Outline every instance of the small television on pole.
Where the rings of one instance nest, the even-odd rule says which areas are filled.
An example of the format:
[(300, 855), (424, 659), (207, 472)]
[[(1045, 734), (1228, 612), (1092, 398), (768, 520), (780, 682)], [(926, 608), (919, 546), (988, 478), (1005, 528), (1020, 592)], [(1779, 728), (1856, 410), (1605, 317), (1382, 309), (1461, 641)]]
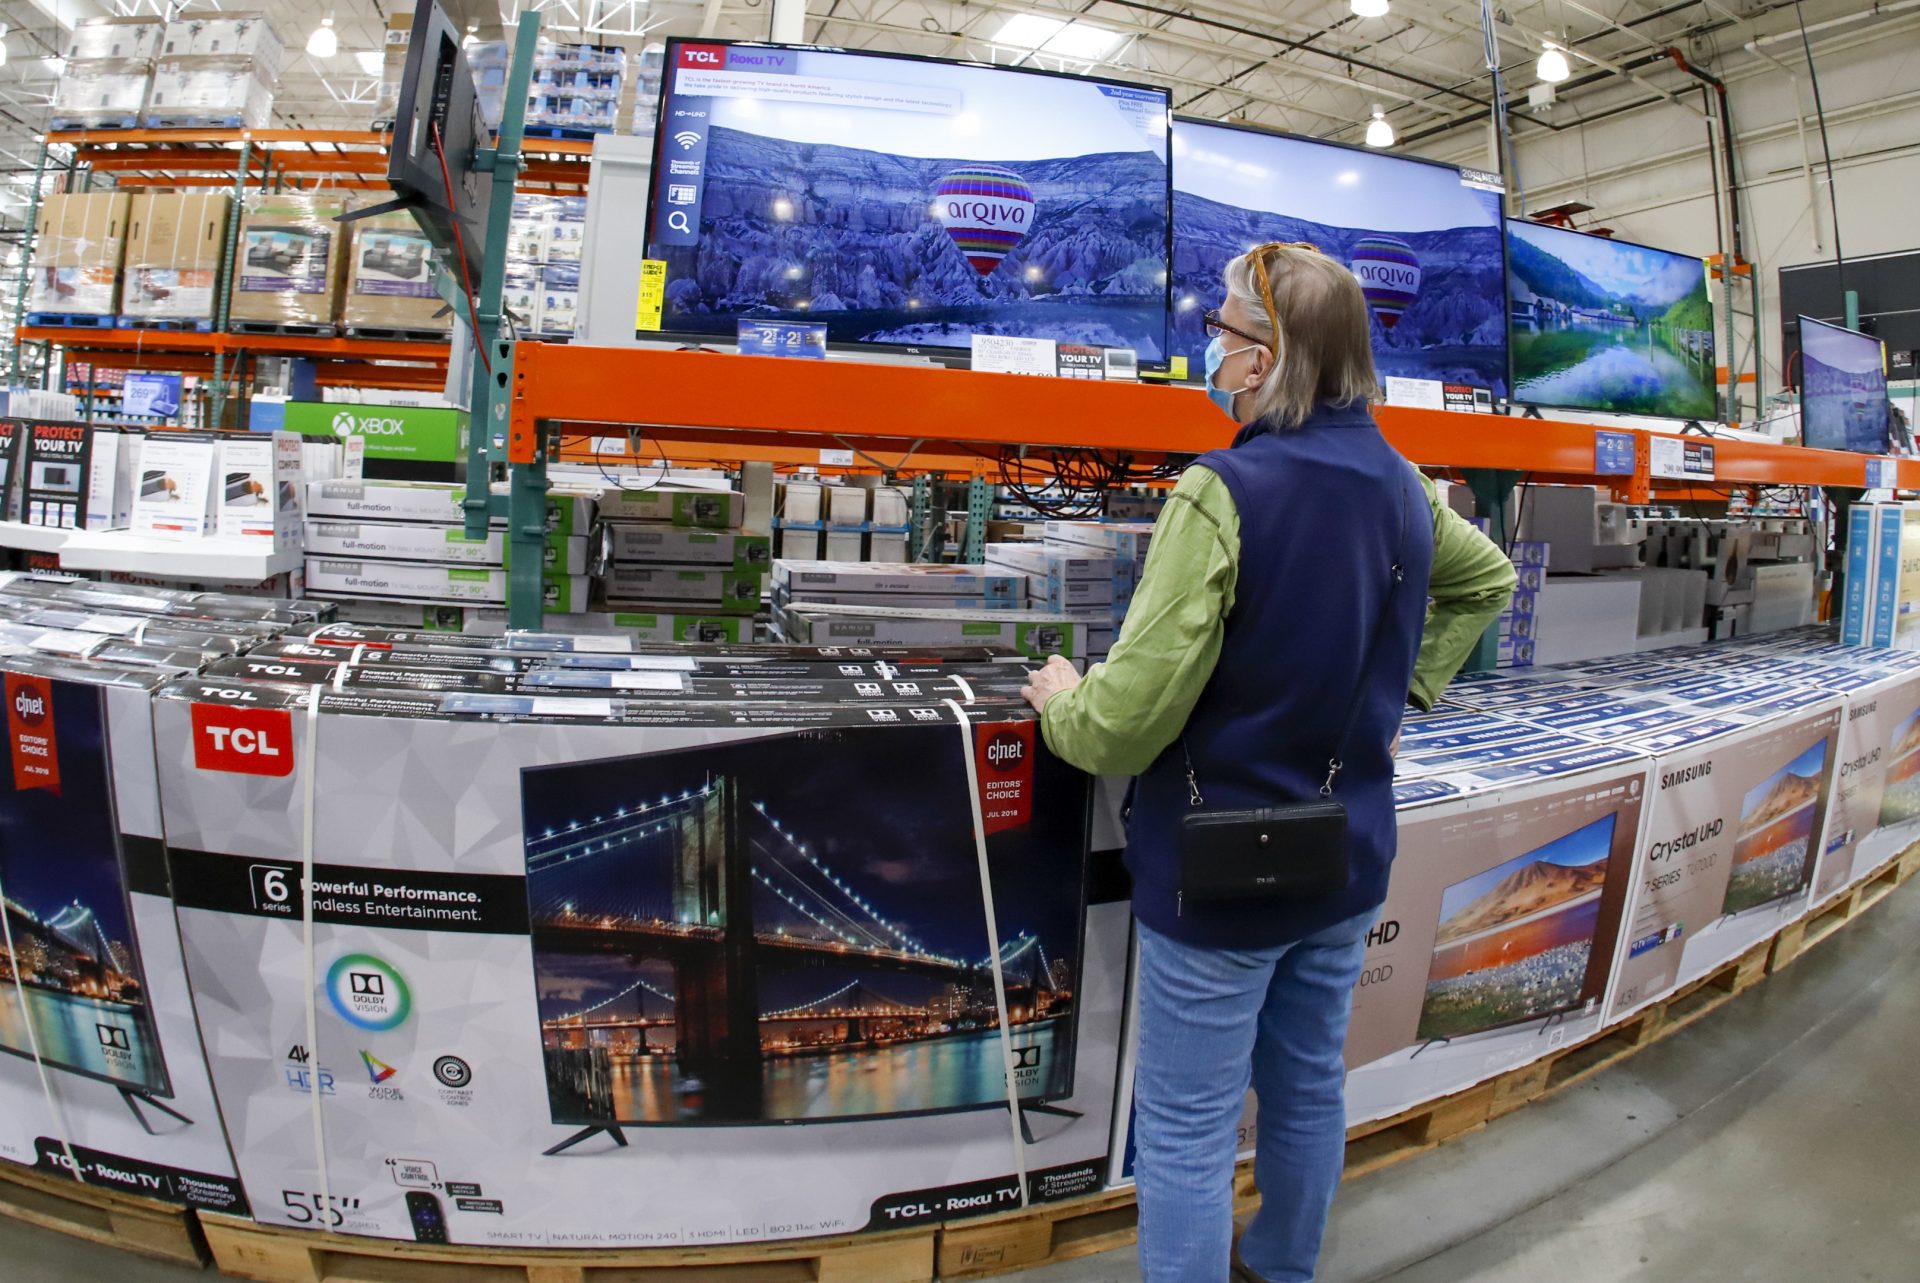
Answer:
[(480, 280), (493, 175), (476, 167), (476, 152), (491, 143), (462, 44), (462, 33), (435, 0), (417, 0), (395, 119), (386, 179), (399, 199), (380, 209), (411, 208), (436, 248), (449, 258), (459, 254), (472, 281)]

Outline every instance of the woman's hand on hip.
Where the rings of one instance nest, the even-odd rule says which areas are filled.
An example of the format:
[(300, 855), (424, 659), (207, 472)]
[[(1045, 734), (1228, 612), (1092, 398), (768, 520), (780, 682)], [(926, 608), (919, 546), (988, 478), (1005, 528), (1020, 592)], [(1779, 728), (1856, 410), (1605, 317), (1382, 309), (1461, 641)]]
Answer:
[(1047, 701), (1055, 695), (1073, 689), (1082, 679), (1071, 662), (1060, 656), (1054, 654), (1042, 668), (1029, 672), (1028, 682), (1020, 692), (1037, 712), (1044, 713)]

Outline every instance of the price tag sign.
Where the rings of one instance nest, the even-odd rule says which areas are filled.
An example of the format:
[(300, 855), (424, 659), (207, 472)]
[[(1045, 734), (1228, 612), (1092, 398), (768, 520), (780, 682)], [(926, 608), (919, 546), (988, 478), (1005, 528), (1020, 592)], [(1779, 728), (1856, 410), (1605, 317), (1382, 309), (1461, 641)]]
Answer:
[(1650, 471), (1652, 477), (1675, 480), (1710, 480), (1715, 476), (1714, 448), (1712, 444), (1675, 438), (1654, 436), (1650, 441), (1651, 452)]
[(1634, 468), (1634, 438), (1632, 433), (1601, 430), (1595, 430), (1595, 463), (1594, 472), (1598, 475), (1632, 475)]
[(635, 322), (636, 334), (656, 332), (662, 330), (662, 324), (666, 275), (666, 263), (662, 260), (644, 260), (641, 265)]
[(1870, 457), (1865, 460), (1866, 476), (1866, 489), (1895, 489), (1898, 484), (1898, 471), (1896, 461), (1884, 458)]
[(826, 359), (827, 325), (818, 323), (739, 321), (737, 327), (738, 349), (740, 354), (811, 359)]

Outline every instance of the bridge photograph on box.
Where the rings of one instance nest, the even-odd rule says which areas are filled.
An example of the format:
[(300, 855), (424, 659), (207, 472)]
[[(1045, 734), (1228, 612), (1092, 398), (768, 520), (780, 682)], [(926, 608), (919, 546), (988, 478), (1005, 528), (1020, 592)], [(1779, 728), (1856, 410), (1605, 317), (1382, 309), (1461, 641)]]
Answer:
[[(896, 746), (871, 733), (825, 731), (801, 754), (789, 743), (763, 740), (525, 770), (522, 777), (528, 894), (549, 1094), (555, 1122), (578, 1125), (821, 1121), (1005, 1105), (1006, 1089), (969, 795), (935, 773), (895, 773), (886, 788), (872, 787), (894, 767)], [(1061, 862), (1078, 848), (1078, 816), (1053, 807), (990, 838), (990, 857), (1020, 1097), (1034, 1102), (1071, 1097), (1084, 892), (1082, 867)], [(1014, 738), (1035, 773), (1065, 775), (1065, 768)]]

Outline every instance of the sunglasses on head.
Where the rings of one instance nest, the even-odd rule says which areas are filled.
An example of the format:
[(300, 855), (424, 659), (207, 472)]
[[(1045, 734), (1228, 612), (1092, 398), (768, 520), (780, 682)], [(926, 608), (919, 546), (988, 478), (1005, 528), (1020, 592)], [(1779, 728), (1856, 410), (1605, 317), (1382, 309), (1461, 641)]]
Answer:
[[(1247, 254), (1252, 263), (1260, 288), (1261, 299), (1273, 334), (1279, 335), (1277, 312), (1272, 287), (1265, 260), (1274, 250), (1297, 249), (1318, 253), (1320, 248), (1311, 242), (1298, 241), (1294, 242), (1269, 242), (1250, 249)], [(1260, 339), (1223, 321), (1217, 308), (1206, 312), (1203, 318), (1204, 334), (1210, 339), (1227, 332), (1264, 348), (1272, 349), (1274, 345), (1268, 341)]]

